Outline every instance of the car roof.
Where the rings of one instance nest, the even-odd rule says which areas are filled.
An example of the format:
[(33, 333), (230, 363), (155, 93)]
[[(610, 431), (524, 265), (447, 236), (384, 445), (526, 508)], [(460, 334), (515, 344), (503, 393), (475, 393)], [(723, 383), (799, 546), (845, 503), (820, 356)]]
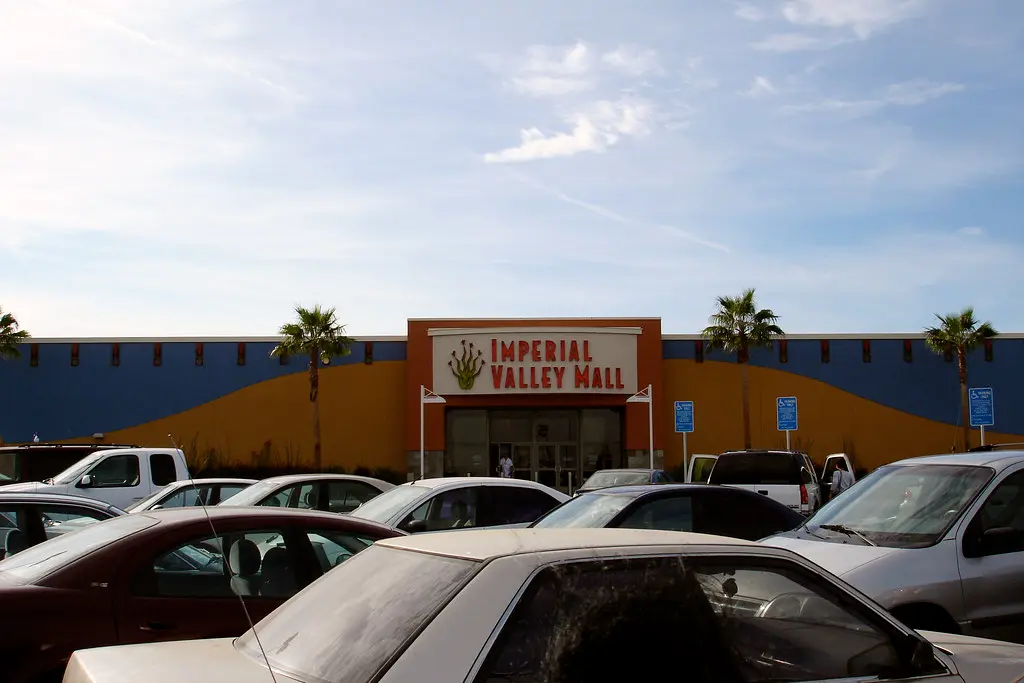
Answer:
[(394, 486), (389, 482), (376, 478), (350, 474), (324, 473), (304, 473), (300, 474), (282, 475), (263, 479), (258, 483), (271, 482), (285, 484), (289, 484), (315, 480), (339, 480), (360, 481), (376, 485), (383, 485), (385, 490)]
[(682, 545), (705, 546), (732, 546), (765, 547), (756, 543), (739, 539), (676, 531), (606, 528), (593, 529), (583, 528), (560, 529), (554, 528), (518, 528), (514, 529), (470, 529), (417, 534), (379, 541), (378, 545), (477, 561), (483, 561), (505, 556), (541, 552), (638, 546), (678, 546)]
[(528, 479), (493, 477), (441, 477), (420, 479), (402, 484), (430, 488), (438, 488), (450, 485), (454, 485), (467, 483), (480, 484), (496, 483), (506, 485), (545, 489), (551, 488)]
[(260, 480), (245, 478), (214, 477), (212, 478), (201, 478), (177, 480), (167, 485), (170, 486), (181, 487), (191, 485), (228, 484), (254, 484)]
[(146, 516), (162, 522), (191, 521), (198, 519), (210, 519), (215, 527), (218, 520), (267, 517), (272, 518), (316, 519), (347, 522), (354, 527), (377, 528), (382, 530), (395, 531), (392, 527), (372, 521), (332, 512), (305, 509), (276, 507), (250, 507), (191, 506), (187, 507), (164, 508), (131, 513), (135, 516)]
[(633, 484), (601, 488), (587, 491), (585, 495), (629, 495), (635, 497), (639, 497), (647, 495), (656, 496), (665, 491), (684, 490), (713, 490), (718, 491), (723, 488), (717, 485), (686, 483), (667, 483), (655, 485), (637, 485)]
[(26, 491), (5, 491), (4, 487), (0, 487), (0, 502), (38, 504), (48, 503), (52, 504), (75, 505), (99, 510), (116, 509), (116, 507), (102, 500), (82, 496), (54, 493)]
[(893, 465), (905, 466), (928, 465), (959, 465), (991, 467), (1000, 470), (1024, 461), (1024, 450), (1006, 450), (1004, 451), (989, 451), (920, 456), (901, 460), (891, 463)]

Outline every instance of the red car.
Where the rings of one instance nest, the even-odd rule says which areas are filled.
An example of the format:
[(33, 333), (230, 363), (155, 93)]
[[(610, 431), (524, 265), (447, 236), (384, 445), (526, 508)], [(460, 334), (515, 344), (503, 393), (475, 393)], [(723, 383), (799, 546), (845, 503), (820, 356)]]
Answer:
[(9, 627), (0, 638), (0, 658), (5, 683), (59, 680), (71, 654), (75, 649), (130, 643), (239, 636), (250, 628), (242, 602), (254, 624), (328, 570), (380, 539), (406, 535), (389, 527), (332, 513), (279, 508), (202, 507), (169, 509), (126, 515), (98, 522), (27, 549), (0, 562), (0, 614)]

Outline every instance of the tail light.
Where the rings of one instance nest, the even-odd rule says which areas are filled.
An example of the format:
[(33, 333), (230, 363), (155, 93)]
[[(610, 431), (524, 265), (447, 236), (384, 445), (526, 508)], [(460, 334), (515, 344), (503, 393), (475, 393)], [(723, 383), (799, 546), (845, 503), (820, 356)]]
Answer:
[(802, 483), (800, 486), (800, 501), (801, 505), (808, 505), (808, 494), (806, 486)]

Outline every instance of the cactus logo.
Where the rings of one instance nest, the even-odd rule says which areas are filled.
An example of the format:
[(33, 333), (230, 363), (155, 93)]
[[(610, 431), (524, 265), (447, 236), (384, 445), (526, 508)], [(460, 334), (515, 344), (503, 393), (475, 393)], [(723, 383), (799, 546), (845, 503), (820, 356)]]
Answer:
[(486, 363), (482, 358), (482, 351), (475, 349), (473, 343), (461, 340), (462, 351), (460, 356), (455, 350), (451, 352), (452, 359), (448, 363), (452, 373), (456, 378), (460, 389), (468, 391), (473, 388), (476, 378), (481, 374), (483, 367)]

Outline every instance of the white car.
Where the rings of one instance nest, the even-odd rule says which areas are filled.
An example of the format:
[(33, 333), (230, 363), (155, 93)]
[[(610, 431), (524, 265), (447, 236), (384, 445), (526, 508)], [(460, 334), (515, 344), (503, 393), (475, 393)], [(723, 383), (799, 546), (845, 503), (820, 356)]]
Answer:
[(72, 654), (63, 683), (271, 683), (460, 683), (681, 680), (706, 682), (869, 680), (985, 683), (1017, 681), (1024, 672), (1024, 646), (910, 630), (860, 593), (792, 552), (735, 539), (679, 532), (613, 529), (492, 529), (417, 535), (379, 541), (315, 581), (240, 637), (88, 649)]
[(184, 507), (200, 505), (216, 505), (244, 490), (258, 481), (254, 479), (236, 478), (201, 478), (197, 479), (188, 479), (171, 483), (125, 509), (128, 513), (138, 513), (163, 508)]
[(456, 529), (507, 526), (526, 526), (556, 506), (570, 499), (568, 495), (545, 485), (525, 479), (489, 477), (449, 477), (422, 479), (400, 485), (363, 504), (352, 512), (352, 516), (388, 525), (410, 533)]
[(828, 504), (799, 528), (761, 541), (795, 551), (859, 588), (913, 628), (972, 635), (1024, 643), (1024, 450), (917, 457), (898, 461), (875, 470)]

